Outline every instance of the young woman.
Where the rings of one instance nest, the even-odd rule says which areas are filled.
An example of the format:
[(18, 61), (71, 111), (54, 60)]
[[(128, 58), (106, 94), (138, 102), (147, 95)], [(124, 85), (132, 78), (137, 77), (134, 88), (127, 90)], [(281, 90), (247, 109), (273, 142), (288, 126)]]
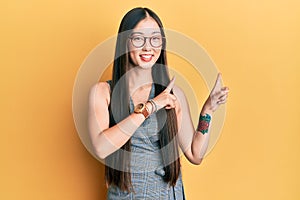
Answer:
[(162, 23), (157, 15), (148, 8), (134, 8), (125, 15), (120, 24), (113, 67), (112, 80), (98, 83), (92, 87), (90, 92), (89, 121), (90, 136), (97, 156), (106, 162), (105, 176), (108, 189), (107, 199), (185, 199), (181, 173), (179, 147), (192, 164), (200, 164), (208, 147), (210, 121), (212, 113), (222, 104), (226, 102), (229, 89), (221, 86), (221, 77), (219, 73), (214, 87), (202, 108), (197, 129), (195, 130), (190, 116), (189, 107), (183, 91), (174, 84), (175, 78), (170, 81), (167, 67), (166, 50), (166, 41)]

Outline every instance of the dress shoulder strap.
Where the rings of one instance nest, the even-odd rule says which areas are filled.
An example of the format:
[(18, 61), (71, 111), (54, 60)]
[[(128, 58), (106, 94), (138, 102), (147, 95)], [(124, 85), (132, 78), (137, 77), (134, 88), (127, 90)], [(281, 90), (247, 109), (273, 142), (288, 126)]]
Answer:
[[(109, 119), (110, 117), (109, 123), (109, 127), (111, 127), (116, 124), (112, 115), (111, 110), (111, 106), (110, 102), (108, 107), (109, 113)], [(112, 81), (113, 80), (107, 80), (106, 82), (108, 83), (110, 88), (108, 89), (110, 89), (110, 93), (111, 93)]]
[(112, 82), (112, 80), (107, 80), (106, 82), (109, 84), (110, 88), (110, 92), (111, 92)]

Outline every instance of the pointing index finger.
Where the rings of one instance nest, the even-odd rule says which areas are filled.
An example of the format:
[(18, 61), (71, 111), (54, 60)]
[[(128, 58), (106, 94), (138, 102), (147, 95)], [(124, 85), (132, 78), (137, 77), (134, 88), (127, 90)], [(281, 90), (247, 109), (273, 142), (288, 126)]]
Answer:
[(222, 86), (222, 78), (221, 73), (218, 73), (218, 74), (215, 84), (213, 88), (213, 91), (220, 90)]
[(175, 80), (175, 78), (176, 80), (175, 75), (170, 82), (165, 90), (169, 93), (170, 93), (174, 86)]

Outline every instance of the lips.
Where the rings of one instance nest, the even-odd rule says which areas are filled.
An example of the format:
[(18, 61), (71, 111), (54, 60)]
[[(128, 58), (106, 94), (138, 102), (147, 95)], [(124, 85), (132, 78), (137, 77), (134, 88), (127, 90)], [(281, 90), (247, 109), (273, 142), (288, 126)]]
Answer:
[(140, 57), (142, 61), (146, 62), (150, 62), (152, 60), (153, 56), (152, 54), (141, 54)]

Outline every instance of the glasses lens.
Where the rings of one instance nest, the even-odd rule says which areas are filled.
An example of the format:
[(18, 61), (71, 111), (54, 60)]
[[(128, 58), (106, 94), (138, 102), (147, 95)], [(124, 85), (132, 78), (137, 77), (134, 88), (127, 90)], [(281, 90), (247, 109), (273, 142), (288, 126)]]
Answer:
[(162, 44), (162, 36), (158, 35), (159, 36), (153, 36), (150, 38), (150, 42), (153, 47), (160, 47)]
[(143, 46), (145, 42), (145, 38), (141, 36), (134, 36), (131, 38), (132, 44), (136, 47), (142, 47)]

